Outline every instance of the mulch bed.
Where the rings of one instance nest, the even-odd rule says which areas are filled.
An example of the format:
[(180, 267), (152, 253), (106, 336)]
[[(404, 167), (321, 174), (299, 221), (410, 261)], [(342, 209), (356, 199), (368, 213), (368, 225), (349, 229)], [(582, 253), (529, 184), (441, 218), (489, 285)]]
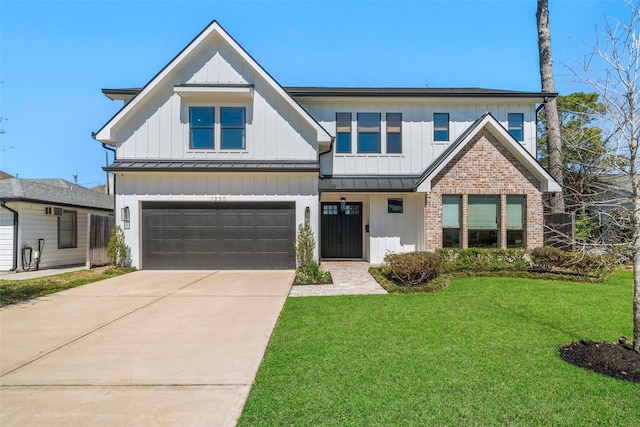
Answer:
[(623, 345), (615, 343), (603, 342), (594, 342), (580, 341), (566, 344), (560, 348), (560, 355), (563, 360), (574, 365), (593, 371), (616, 378), (632, 382), (640, 383), (640, 354), (633, 351), (629, 345)]
[(333, 281), (331, 277), (328, 281), (323, 281), (304, 283), (299, 282), (296, 280), (294, 280), (293, 285), (296, 286), (316, 285), (332, 285), (333, 283)]

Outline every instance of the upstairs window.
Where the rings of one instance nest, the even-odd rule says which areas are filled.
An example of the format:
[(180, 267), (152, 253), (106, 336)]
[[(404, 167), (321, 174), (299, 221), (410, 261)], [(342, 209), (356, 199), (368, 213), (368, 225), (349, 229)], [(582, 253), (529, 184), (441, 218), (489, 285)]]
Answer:
[(244, 107), (221, 107), (220, 112), (221, 140), (221, 149), (245, 149), (245, 119), (246, 111)]
[(381, 121), (381, 113), (357, 113), (358, 129), (358, 153), (380, 153), (381, 151), (380, 125)]
[(523, 114), (519, 113), (509, 113), (508, 116), (508, 131), (515, 139), (519, 141), (523, 141)]
[(214, 149), (214, 120), (215, 116), (214, 111), (214, 107), (190, 107), (190, 148), (197, 149)]
[(58, 248), (77, 248), (77, 212), (64, 210), (62, 216), (58, 217)]
[(351, 153), (352, 150), (351, 145), (351, 120), (352, 116), (351, 113), (336, 113), (336, 153)]
[(434, 113), (434, 141), (449, 141), (449, 113)]
[(400, 113), (386, 113), (387, 149), (386, 147), (387, 153), (402, 153), (402, 143), (401, 132), (402, 114)]

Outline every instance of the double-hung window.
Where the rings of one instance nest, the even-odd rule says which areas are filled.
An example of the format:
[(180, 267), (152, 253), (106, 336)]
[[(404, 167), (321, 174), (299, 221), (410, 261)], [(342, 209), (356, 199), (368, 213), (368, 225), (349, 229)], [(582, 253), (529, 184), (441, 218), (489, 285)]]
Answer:
[(62, 216), (58, 217), (58, 248), (77, 248), (77, 212), (64, 210)]
[(455, 248), (460, 247), (460, 229), (461, 195), (442, 195), (442, 218), (443, 236), (442, 247), (451, 247)]
[(523, 114), (519, 113), (508, 113), (508, 131), (515, 139), (519, 141), (523, 141)]
[(220, 107), (220, 120), (221, 136), (220, 141), (221, 149), (245, 149), (245, 121), (246, 109), (243, 107)]
[(400, 113), (386, 113), (386, 121), (387, 153), (402, 153), (402, 138), (401, 134), (402, 114)]
[(500, 197), (487, 195), (468, 195), (468, 248), (474, 247), (495, 248), (499, 247), (499, 203)]
[(449, 141), (449, 113), (434, 113), (434, 141)]
[(190, 107), (190, 148), (195, 149), (211, 149), (215, 148), (214, 140), (215, 128), (215, 111), (214, 107)]
[(524, 224), (525, 222), (524, 217), (525, 196), (521, 195), (509, 195), (507, 198), (506, 217), (507, 239), (507, 248), (520, 248), (524, 247)]
[(352, 117), (351, 113), (336, 113), (336, 153), (351, 153), (352, 149), (351, 144), (351, 119)]
[(358, 129), (358, 153), (381, 153), (381, 140), (380, 133), (381, 113), (357, 113)]

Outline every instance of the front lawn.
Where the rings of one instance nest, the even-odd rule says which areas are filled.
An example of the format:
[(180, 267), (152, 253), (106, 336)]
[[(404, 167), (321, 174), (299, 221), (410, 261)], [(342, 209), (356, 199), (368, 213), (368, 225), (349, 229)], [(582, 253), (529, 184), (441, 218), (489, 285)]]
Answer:
[(498, 425), (635, 426), (640, 405), (640, 384), (615, 379), (570, 365), (559, 358), (559, 347), (564, 343), (577, 340), (617, 341), (620, 335), (632, 336), (632, 280), (630, 271), (620, 271), (603, 284), (584, 284), (524, 279), (479, 277), (457, 278), (445, 291), (435, 294), (289, 298), (264, 359), (240, 421), (241, 426), (268, 425)]
[(18, 280), (0, 280), (0, 307), (57, 292), (130, 272), (136, 270), (132, 268), (97, 267), (90, 270), (81, 270), (37, 278)]

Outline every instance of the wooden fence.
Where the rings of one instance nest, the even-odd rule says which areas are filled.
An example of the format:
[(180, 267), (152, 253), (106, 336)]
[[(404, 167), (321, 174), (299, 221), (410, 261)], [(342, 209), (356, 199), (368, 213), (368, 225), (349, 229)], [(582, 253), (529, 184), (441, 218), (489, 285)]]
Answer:
[(552, 246), (567, 251), (574, 251), (576, 239), (575, 230), (575, 213), (557, 213), (555, 214), (544, 214), (544, 246)]
[(103, 215), (89, 214), (87, 226), (87, 249), (86, 264), (87, 268), (91, 268), (97, 266), (105, 265), (109, 263), (107, 255), (107, 248), (111, 233), (111, 230), (115, 224), (115, 220), (114, 216), (107, 216)]

